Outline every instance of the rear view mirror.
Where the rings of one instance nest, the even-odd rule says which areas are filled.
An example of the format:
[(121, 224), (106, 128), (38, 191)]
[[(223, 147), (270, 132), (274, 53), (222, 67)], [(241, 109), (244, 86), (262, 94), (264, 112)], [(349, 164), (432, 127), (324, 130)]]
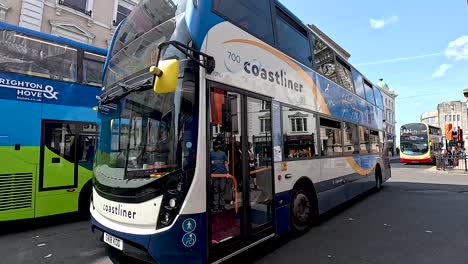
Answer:
[(179, 61), (175, 59), (168, 60), (164, 60), (159, 62), (157, 67), (152, 65), (149, 70), (151, 74), (155, 75), (155, 77), (153, 85), (153, 89), (156, 94), (171, 93), (175, 92), (177, 85), (179, 65)]

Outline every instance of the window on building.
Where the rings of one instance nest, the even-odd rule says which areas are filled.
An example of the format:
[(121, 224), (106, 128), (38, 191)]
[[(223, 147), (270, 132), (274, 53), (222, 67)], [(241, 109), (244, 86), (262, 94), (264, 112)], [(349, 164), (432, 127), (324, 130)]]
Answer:
[(449, 115), (445, 115), (445, 122), (449, 122), (450, 120), (449, 119)]
[(277, 7), (276, 14), (277, 44), (278, 48), (287, 54), (306, 65), (312, 65), (312, 57), (310, 47), (310, 43), (308, 37), (307, 31), (301, 26), (293, 20), (286, 14)]
[(455, 123), (456, 119), (456, 115), (453, 115), (452, 117), (452, 121), (454, 121)]
[(77, 50), (73, 48), (55, 43), (32, 37), (11, 31), (4, 30), (0, 30), (0, 71), (17, 73), (63, 81), (74, 82), (77, 80)]
[(335, 54), (333, 50), (320, 39), (317, 37), (314, 38), (314, 60), (316, 71), (333, 81), (337, 82), (336, 70), (335, 61)]
[(87, 15), (91, 16), (91, 11), (87, 9), (91, 9), (87, 6), (88, 4), (88, 0), (59, 0), (59, 4), (64, 6), (69, 7), (73, 9), (83, 13)]
[(271, 132), (271, 119), (269, 118), (261, 118), (260, 121), (261, 121), (260, 124), (260, 130), (262, 133)]
[(129, 15), (135, 6), (135, 3), (131, 1), (125, 0), (118, 0), (118, 2), (115, 17), (114, 22), (114, 26), (116, 26)]
[(457, 117), (457, 121), (460, 121), (460, 115), (458, 113)]
[(245, 0), (230, 1), (222, 0), (212, 0), (212, 7), (214, 11), (225, 17), (234, 24), (242, 28), (255, 36), (268, 43), (272, 44), (274, 43), (273, 32), (273, 25), (271, 16), (270, 1), (268, 0), (255, 0), (257, 1)]
[(355, 69), (353, 67), (352, 70), (354, 85), (356, 94), (360, 96), (365, 99), (365, 95), (363, 79), (362, 75)]
[(101, 75), (105, 58), (106, 57), (87, 52), (84, 52), (83, 65), (83, 82), (84, 84), (95, 85), (100, 85), (101, 83)]
[(343, 87), (350, 91), (354, 92), (354, 89), (351, 77), (351, 70), (350, 66), (338, 57), (336, 57), (337, 63), (336, 62), (337, 75), (338, 83)]
[(316, 124), (317, 120), (316, 114), (284, 106), (282, 108), (283, 125), (282, 132), (283, 130), (284, 152), (285, 157), (289, 159), (306, 158), (317, 156), (318, 150), (317, 146), (318, 144)]
[(291, 126), (291, 131), (294, 132), (307, 132), (307, 118), (290, 118)]
[(322, 145), (321, 154), (323, 156), (329, 156), (327, 157), (336, 156), (342, 156), (343, 154), (342, 132), (341, 127), (341, 123), (337, 121), (332, 120), (325, 118), (320, 118), (320, 137)]
[(359, 144), (358, 127), (357, 125), (345, 122), (344, 124), (343, 122), (344, 132), (344, 140), (343, 144), (344, 148), (344, 155), (360, 154), (359, 153)]
[(264, 111), (270, 111), (271, 107), (271, 102), (269, 101), (262, 101), (262, 106), (261, 110)]

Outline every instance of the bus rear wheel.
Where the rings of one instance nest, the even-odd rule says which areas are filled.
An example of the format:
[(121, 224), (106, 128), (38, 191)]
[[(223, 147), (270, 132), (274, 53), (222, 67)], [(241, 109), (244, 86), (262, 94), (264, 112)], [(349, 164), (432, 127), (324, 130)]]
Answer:
[(380, 191), (382, 188), (382, 175), (380, 167), (378, 167), (376, 168), (375, 177), (375, 187), (376, 191)]
[(310, 229), (313, 225), (316, 218), (316, 212), (315, 203), (310, 192), (302, 188), (297, 188), (299, 189), (293, 191), (291, 203), (291, 222), (290, 226), (292, 231), (295, 233), (303, 233)]

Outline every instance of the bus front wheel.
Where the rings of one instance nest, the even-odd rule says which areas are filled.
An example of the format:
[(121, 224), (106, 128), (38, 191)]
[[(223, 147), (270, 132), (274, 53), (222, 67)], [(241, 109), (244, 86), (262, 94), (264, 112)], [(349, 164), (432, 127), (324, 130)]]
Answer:
[(290, 226), (293, 232), (298, 233), (303, 233), (312, 227), (316, 219), (317, 213), (315, 202), (312, 195), (309, 191), (304, 188), (298, 188), (293, 191), (291, 203), (291, 224)]
[(79, 196), (78, 207), (78, 212), (80, 219), (85, 220), (89, 219), (90, 217), (90, 204), (92, 189), (92, 185), (90, 180), (89, 182), (85, 184), (81, 191)]

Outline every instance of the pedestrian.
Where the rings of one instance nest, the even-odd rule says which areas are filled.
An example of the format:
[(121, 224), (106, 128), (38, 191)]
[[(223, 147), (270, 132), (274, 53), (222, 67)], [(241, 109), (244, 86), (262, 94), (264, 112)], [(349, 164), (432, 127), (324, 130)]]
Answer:
[(227, 174), (229, 170), (228, 166), (227, 159), (225, 152), (221, 150), (221, 142), (215, 141), (213, 145), (213, 151), (210, 152), (210, 164), (211, 162), (210, 170), (211, 174), (219, 174), (214, 177), (211, 177), (211, 180), (213, 192), (213, 199), (212, 212), (216, 213), (220, 212), (224, 210), (225, 202), (224, 197), (227, 179), (227, 177), (219, 176), (223, 174)]
[(254, 173), (252, 172), (256, 170), (255, 161), (256, 161), (254, 152), (252, 148), (252, 144), (250, 141), (248, 144), (248, 152), (249, 164), (249, 168), (250, 178), (252, 179), (253, 183), (253, 189), (257, 190), (257, 184), (256, 173)]

